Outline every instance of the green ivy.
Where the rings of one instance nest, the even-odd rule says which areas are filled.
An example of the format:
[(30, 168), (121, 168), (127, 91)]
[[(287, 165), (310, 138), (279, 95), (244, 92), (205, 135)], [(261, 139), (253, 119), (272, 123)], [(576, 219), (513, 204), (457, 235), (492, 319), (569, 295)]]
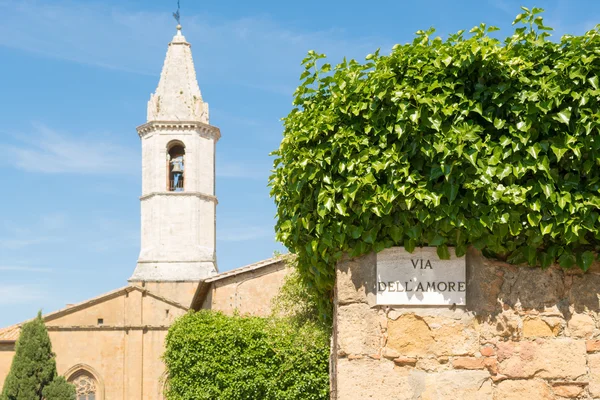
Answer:
[(539, 8), (524, 8), (513, 23), (521, 25), (503, 43), (489, 34), (499, 29), (483, 24), (472, 29), (470, 36), (461, 31), (444, 40), (432, 37), (434, 30), (418, 31), (412, 44), (396, 45), (390, 55), (369, 54), (364, 63), (346, 60), (334, 67), (321, 61), (325, 56), (311, 51), (303, 61), (305, 69), (295, 94), (294, 108), (284, 120), (284, 139), (275, 154), (274, 171), (269, 183), (277, 206), (277, 238), (298, 256), (298, 269), (327, 304), (334, 283), (335, 265), (345, 252), (357, 256), (397, 245), (411, 251), (418, 246), (436, 246), (440, 258), (449, 258), (449, 246), (455, 247), (457, 256), (463, 256), (470, 245), (512, 263), (547, 266), (557, 261), (562, 267), (588, 269), (600, 248), (600, 81), (600, 24), (582, 36), (563, 36), (559, 43), (550, 41)]

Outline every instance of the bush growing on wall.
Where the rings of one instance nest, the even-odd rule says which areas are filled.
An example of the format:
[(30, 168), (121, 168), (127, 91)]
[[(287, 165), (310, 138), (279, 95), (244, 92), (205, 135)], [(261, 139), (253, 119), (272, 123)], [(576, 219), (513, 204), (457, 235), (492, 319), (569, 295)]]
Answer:
[(295, 95), (293, 111), (284, 119), (284, 139), (275, 154), (275, 170), (269, 181), (277, 207), (277, 238), (298, 255), (299, 271), (326, 303), (334, 281), (335, 264), (346, 251), (354, 257), (399, 244), (411, 252), (416, 246), (436, 246), (440, 258), (449, 258), (448, 246), (454, 246), (459, 257), (471, 245), (508, 262), (547, 266), (556, 261), (565, 269), (576, 265), (586, 270), (594, 260), (600, 246), (600, 25), (582, 36), (565, 36), (557, 43), (551, 42), (538, 8), (524, 9), (514, 22), (523, 25), (503, 42), (488, 36), (498, 28), (481, 25), (472, 29), (468, 39), (462, 30), (445, 40), (430, 37), (435, 30), (419, 31), (413, 43), (395, 46), (390, 55), (369, 54), (365, 63), (347, 60), (335, 67), (318, 61), (324, 56), (311, 51), (303, 61), (305, 69)]
[[(227, 316), (221, 313), (207, 310), (185, 315), (170, 328), (166, 342), (165, 362), (167, 367), (168, 381), (166, 395), (169, 400), (214, 400), (259, 399), (290, 400), (303, 399), (314, 400), (329, 399), (329, 345), (330, 329), (319, 321), (312, 295), (307, 292), (295, 272), (291, 271), (276, 301), (274, 315), (268, 318), (235, 316)], [(289, 262), (293, 263), (295, 258), (290, 258)]]

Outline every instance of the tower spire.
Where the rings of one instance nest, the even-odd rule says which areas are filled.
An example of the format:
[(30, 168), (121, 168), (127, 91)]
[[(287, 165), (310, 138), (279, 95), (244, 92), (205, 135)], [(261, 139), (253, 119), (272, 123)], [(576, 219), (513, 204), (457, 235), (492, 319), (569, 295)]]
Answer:
[(191, 50), (191, 46), (183, 35), (180, 20), (180, 10), (178, 1), (178, 9), (173, 15), (177, 22), (177, 32), (169, 44), (159, 83), (155, 93), (151, 95), (148, 105), (147, 118), (148, 122), (155, 121), (191, 121), (209, 123), (209, 114), (208, 103), (204, 102), (197, 81)]

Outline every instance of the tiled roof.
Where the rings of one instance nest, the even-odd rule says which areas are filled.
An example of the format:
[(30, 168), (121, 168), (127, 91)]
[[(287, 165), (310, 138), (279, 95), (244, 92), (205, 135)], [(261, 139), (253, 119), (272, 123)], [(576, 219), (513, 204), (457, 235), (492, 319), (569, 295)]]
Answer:
[(284, 258), (281, 256), (277, 256), (251, 264), (232, 270), (221, 273), (210, 277), (204, 281), (208, 283), (216, 281), (241, 274), (252, 271), (283, 261)]
[(20, 328), (21, 328), (19, 324), (15, 325), (0, 329), (0, 342), (14, 342), (18, 339), (20, 332)]

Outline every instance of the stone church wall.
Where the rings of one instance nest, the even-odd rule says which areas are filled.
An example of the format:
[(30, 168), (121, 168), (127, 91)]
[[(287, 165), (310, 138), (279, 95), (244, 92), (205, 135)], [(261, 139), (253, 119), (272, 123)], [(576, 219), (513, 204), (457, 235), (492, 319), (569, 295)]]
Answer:
[(425, 306), (413, 307), (376, 305), (376, 254), (338, 263), (335, 293), (334, 328), (334, 345), (332, 351), (332, 399), (471, 399), (475, 400), (560, 399), (568, 398), (600, 399), (600, 321), (599, 316), (600, 266), (596, 265), (585, 275), (579, 270), (564, 271), (556, 266), (545, 270), (523, 266), (518, 267), (484, 258), (475, 249), (467, 253), (467, 306)]
[(8, 375), (15, 352), (15, 343), (0, 343), (0, 392), (3, 386), (5, 377)]
[(210, 309), (231, 315), (237, 312), (242, 315), (248, 314), (258, 316), (268, 316), (271, 312), (272, 300), (278, 293), (285, 280), (285, 277), (289, 271), (284, 262), (278, 262), (255, 271), (251, 271), (221, 279), (211, 283), (211, 287), (202, 305), (202, 309)]

